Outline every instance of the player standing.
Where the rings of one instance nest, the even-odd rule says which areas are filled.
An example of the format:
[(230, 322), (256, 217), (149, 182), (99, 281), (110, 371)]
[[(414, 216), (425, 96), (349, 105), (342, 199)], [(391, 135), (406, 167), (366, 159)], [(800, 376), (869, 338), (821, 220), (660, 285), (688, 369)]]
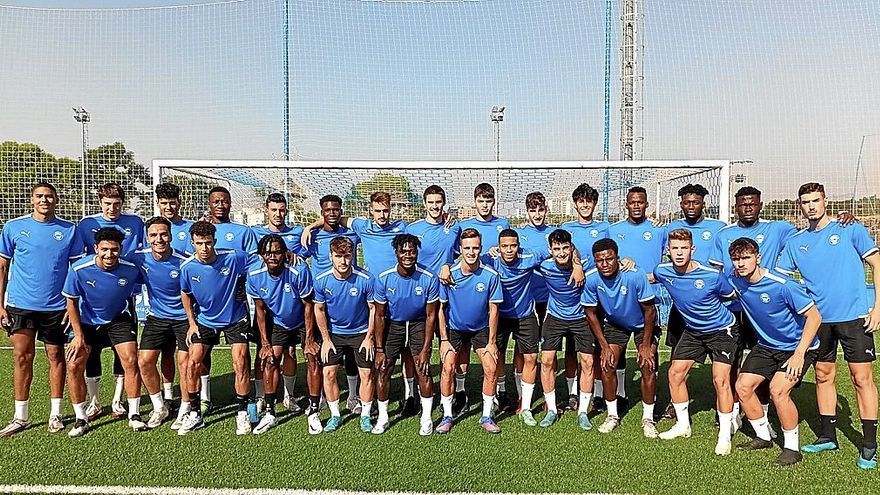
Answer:
[(438, 275), (445, 264), (452, 264), (458, 250), (459, 237), (461, 232), (461, 223), (448, 224), (445, 218), (446, 194), (442, 187), (435, 185), (431, 185), (424, 190), (423, 197), (423, 203), (426, 211), (425, 218), (411, 223), (406, 227), (406, 233), (414, 235), (420, 240), (421, 244), (418, 254), (418, 263), (422, 265), (430, 272)]

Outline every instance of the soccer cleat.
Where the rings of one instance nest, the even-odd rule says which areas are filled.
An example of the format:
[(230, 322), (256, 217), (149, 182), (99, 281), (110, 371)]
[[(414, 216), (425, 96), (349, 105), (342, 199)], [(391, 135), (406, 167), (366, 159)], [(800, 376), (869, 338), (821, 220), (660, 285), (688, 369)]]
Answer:
[(676, 415), (674, 406), (672, 402), (670, 402), (667, 406), (664, 411), (660, 417), (660, 419), (676, 419)]
[(602, 424), (598, 428), (599, 433), (609, 433), (616, 429), (620, 422), (620, 417), (608, 415)]
[(178, 430), (178, 435), (181, 436), (185, 435), (197, 429), (203, 428), (205, 425), (202, 414), (198, 411), (190, 411), (183, 419), (180, 427)]
[(726, 456), (730, 454), (732, 449), (730, 441), (723, 442), (719, 441), (716, 445), (715, 450), (715, 454), (719, 456)]
[(30, 421), (19, 419), (14, 419), (9, 422), (7, 426), (0, 430), (0, 437), (9, 437), (26, 429), (31, 425)]
[(111, 406), (111, 414), (113, 418), (123, 418), (128, 416), (128, 409), (127, 404), (120, 401), (114, 401)]
[(497, 434), (501, 432), (500, 428), (494, 421), (491, 417), (487, 416), (480, 417), (480, 424), (484, 430), (488, 432), (493, 434)]
[(418, 412), (415, 397), (409, 397), (402, 401), (401, 400), (402, 417), (410, 417), (415, 416)]
[(86, 410), (86, 415), (89, 422), (91, 422), (95, 420), (102, 415), (103, 409), (100, 405), (93, 402), (90, 402)]
[(236, 418), (236, 435), (246, 435), (251, 433), (252, 429), (250, 419), (247, 411), (238, 411)]
[(376, 425), (371, 428), (370, 432), (377, 435), (382, 434), (386, 432), (390, 425), (389, 421), (377, 421)]
[(85, 420), (80, 419), (76, 419), (72, 429), (68, 432), (68, 436), (72, 438), (75, 437), (80, 437), (86, 434), (90, 430), (89, 422)]
[(756, 437), (747, 442), (737, 445), (738, 449), (750, 451), (767, 449), (772, 448), (774, 444), (771, 440), (766, 440)]
[(323, 431), (328, 433), (337, 431), (336, 430), (340, 427), (341, 423), (341, 416), (331, 416), (328, 420), (326, 424), (323, 429)]
[(506, 393), (497, 393), (496, 396), (496, 402), (499, 412), (511, 412), (515, 410), (515, 403), (508, 397)]
[(825, 451), (836, 450), (839, 448), (837, 443), (831, 440), (826, 439), (822, 438), (818, 438), (814, 443), (801, 446), (801, 451), (805, 453), (817, 453)]
[(170, 427), (173, 430), (178, 430), (181, 428), (185, 418), (186, 414), (182, 416), (178, 415), (174, 421), (172, 423)]
[(469, 404), (469, 400), (466, 392), (463, 391), (459, 392), (455, 392), (453, 399), (453, 414), (456, 419), (461, 416), (468, 410)]
[(576, 411), (578, 408), (579, 400), (577, 395), (569, 395), (567, 403), (564, 404), (564, 411)]
[(168, 418), (170, 414), (170, 409), (166, 406), (161, 407), (163, 408), (158, 409), (154, 409), (151, 413), (146, 425), (148, 429), (153, 429), (158, 427)]
[(775, 464), (779, 466), (787, 466), (795, 464), (802, 461), (803, 457), (801, 453), (795, 450), (787, 449), (783, 449), (779, 456), (776, 458)]
[(365, 433), (369, 433), (373, 431), (373, 427), (371, 418), (367, 416), (361, 416), (359, 422), (361, 431)]
[(692, 431), (690, 426), (683, 426), (679, 423), (676, 423), (672, 428), (666, 431), (662, 432), (658, 434), (658, 438), (662, 439), (667, 440), (673, 439), (681, 437), (688, 438), (692, 435)]
[(430, 436), (433, 432), (433, 422), (429, 419), (424, 419), (424, 418), (420, 420), (420, 424), (419, 435), (424, 436)]
[(212, 403), (211, 401), (203, 400), (201, 403), (200, 412), (203, 417), (205, 416), (211, 411), (212, 407)]
[(302, 414), (303, 410), (292, 396), (286, 396), (282, 402), (283, 407), (287, 409), (294, 415)]
[(558, 414), (554, 411), (548, 410), (542, 420), (540, 421), (539, 426), (545, 428), (552, 426), (556, 422), (558, 418)]
[(861, 469), (866, 470), (875, 469), (877, 465), (876, 454), (876, 448), (872, 449), (863, 447), (861, 450), (861, 453), (857, 461), (857, 466)]
[(592, 425), (590, 421), (587, 413), (583, 412), (578, 414), (578, 424), (581, 429), (588, 431), (592, 429)]
[(359, 398), (355, 396), (356, 397), (349, 397), (346, 402), (346, 407), (351, 413), (356, 415), (360, 415), (362, 411), (362, 406)]
[(593, 401), (593, 405), (592, 412), (595, 414), (603, 413), (606, 409), (606, 403), (603, 397), (594, 397)]
[(54, 415), (49, 418), (49, 420), (47, 425), (47, 429), (49, 433), (57, 433), (63, 431), (65, 428), (62, 417), (59, 415)]
[(643, 434), (645, 438), (654, 439), (658, 438), (659, 433), (658, 432), (654, 419), (644, 418), (641, 423)]
[(309, 434), (315, 435), (323, 432), (323, 427), (320, 420), (319, 413), (315, 412), (307, 415), (307, 419), (308, 429)]
[(251, 424), (255, 424), (259, 422), (260, 418), (260, 414), (258, 411), (257, 403), (253, 402), (248, 402), (246, 412), (247, 410), (247, 417)]
[(128, 424), (130, 428), (135, 431), (145, 431), (147, 428), (147, 424), (144, 422), (139, 414), (135, 414), (128, 418)]
[(529, 410), (522, 410), (518, 415), (525, 425), (532, 427), (537, 425), (537, 421), (535, 420), (531, 411)]
[(440, 422), (436, 428), (434, 433), (442, 435), (449, 433), (452, 428), (454, 420), (451, 416), (445, 416), (441, 418)]
[(258, 435), (262, 434), (266, 432), (276, 424), (276, 417), (270, 413), (266, 413), (261, 419), (257, 425), (253, 430), (254, 434)]

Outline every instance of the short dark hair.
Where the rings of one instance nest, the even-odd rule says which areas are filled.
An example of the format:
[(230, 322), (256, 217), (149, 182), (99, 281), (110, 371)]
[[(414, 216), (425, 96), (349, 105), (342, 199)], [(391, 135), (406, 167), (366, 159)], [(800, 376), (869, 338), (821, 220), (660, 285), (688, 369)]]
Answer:
[(167, 219), (163, 217), (159, 216), (155, 216), (145, 221), (145, 230), (148, 230), (152, 225), (159, 224), (166, 226), (170, 232), (171, 226), (171, 222)]
[(271, 203), (281, 203), (287, 206), (287, 200), (283, 194), (277, 192), (273, 192), (268, 195), (266, 199), (265, 204), (267, 207)]
[(272, 243), (280, 243), (282, 247), (281, 248), (283, 254), (286, 254), (288, 252), (288, 248), (282, 237), (277, 234), (269, 234), (259, 239), (257, 251), (259, 255), (263, 255), (268, 251), (269, 247)]
[(121, 200), (121, 201), (125, 201), (125, 192), (119, 184), (113, 183), (107, 183), (98, 187), (97, 191), (98, 199), (100, 200), (104, 198), (117, 198)]
[(809, 182), (800, 186), (798, 190), (798, 198), (802, 195), (817, 192), (821, 193), (824, 197), (825, 193), (824, 185), (816, 182)]
[(731, 258), (732, 259), (736, 259), (746, 254), (759, 254), (760, 250), (759, 246), (755, 240), (746, 237), (742, 237), (733, 241), (728, 248), (728, 252)]
[(181, 190), (179, 186), (175, 184), (171, 183), (161, 183), (156, 186), (155, 191), (157, 199), (180, 199)]
[(222, 186), (217, 186), (213, 187), (209, 190), (208, 195), (209, 196), (215, 193), (223, 193), (231, 197), (231, 195), (230, 191), (226, 188)]
[(704, 199), (709, 193), (709, 192), (705, 187), (700, 184), (693, 184), (689, 183), (678, 190), (678, 196), (683, 197), (684, 195), (693, 194), (697, 195)]
[(94, 242), (96, 245), (103, 241), (109, 241), (118, 243), (121, 246), (125, 238), (125, 234), (121, 231), (114, 227), (104, 227), (97, 230), (94, 237)]
[(392, 241), (392, 246), (395, 252), (401, 250), (407, 244), (412, 244), (417, 250), (421, 248), (421, 241), (417, 236), (410, 234), (399, 234), (394, 237)]
[(536, 191), (528, 194), (525, 199), (526, 209), (536, 209), (543, 206), (546, 210), (546, 199), (544, 195), (540, 192)]
[(441, 195), (444, 202), (446, 202), (446, 195), (445, 190), (440, 186), (435, 184), (427, 187), (423, 194), (423, 200), (425, 200), (428, 195), (437, 194)]
[(638, 186), (633, 186), (628, 190), (627, 194), (631, 194), (638, 193), (645, 194), (647, 198), (647, 191), (644, 187)]
[(587, 183), (581, 183), (572, 193), (572, 201), (576, 203), (580, 199), (585, 199), (594, 203), (598, 203), (599, 194), (597, 190), (596, 190)]
[(561, 229), (557, 229), (549, 234), (548, 239), (548, 245), (552, 246), (554, 243), (558, 244), (562, 244), (571, 243), (572, 239), (571, 235), (568, 231)]
[(35, 192), (39, 188), (49, 188), (57, 197), (57, 190), (55, 186), (48, 182), (44, 181), (41, 181), (34, 184), (31, 189), (31, 193)]
[(738, 198), (742, 196), (755, 195), (761, 198), (761, 191), (756, 188), (752, 186), (744, 186), (738, 190), (735, 194), (735, 198)]
[(322, 209), (326, 203), (333, 202), (339, 203), (340, 207), (343, 202), (341, 198), (334, 194), (330, 194), (320, 197), (319, 204)]
[(189, 230), (191, 236), (210, 237), (215, 237), (216, 233), (216, 227), (211, 223), (207, 221), (201, 220), (196, 222), (191, 225)]
[(482, 240), (482, 237), (478, 230), (471, 228), (467, 228), (462, 231), (460, 235), (460, 240), (475, 238)]
[(503, 237), (512, 237), (519, 239), (518, 233), (514, 230), (510, 228), (508, 228), (501, 231), (500, 230), (498, 237), (499, 239)]
[(617, 255), (619, 254), (619, 250), (618, 245), (616, 241), (610, 238), (603, 238), (598, 240), (594, 243), (592, 247), (592, 251), (593, 255), (606, 250), (611, 250)]
[(689, 242), (693, 245), (693, 238), (692, 234), (689, 230), (685, 229), (676, 229), (669, 232), (668, 237), (668, 241), (677, 240), (685, 240)]
[(354, 254), (354, 245), (353, 241), (349, 238), (345, 236), (340, 235), (333, 238), (330, 243), (330, 251), (334, 253), (341, 254), (346, 254), (350, 253)]
[(495, 197), (495, 190), (493, 186), (487, 183), (480, 183), (475, 187), (474, 192), (474, 200), (481, 196), (492, 199), (496, 198)]

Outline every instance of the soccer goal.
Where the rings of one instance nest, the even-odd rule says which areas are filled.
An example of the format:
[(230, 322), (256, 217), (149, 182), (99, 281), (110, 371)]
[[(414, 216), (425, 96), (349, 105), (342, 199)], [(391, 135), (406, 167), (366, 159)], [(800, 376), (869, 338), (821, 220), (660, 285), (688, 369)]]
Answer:
[(153, 160), (152, 175), (154, 185), (164, 181), (176, 183), (182, 188), (183, 215), (199, 219), (207, 210), (207, 191), (214, 186), (223, 186), (231, 191), (233, 202), (233, 220), (250, 225), (265, 224), (264, 201), (268, 193), (281, 192), (288, 197), (291, 223), (307, 224), (317, 217), (319, 197), (334, 193), (343, 199), (345, 214), (367, 216), (370, 193), (382, 190), (392, 195), (393, 217), (410, 221), (423, 218), (422, 193), (429, 185), (438, 184), (446, 190), (448, 210), (462, 219), (473, 215), (473, 189), (477, 184), (487, 182), (496, 188), (496, 215), (506, 217), (515, 225), (526, 220), (525, 196), (530, 192), (541, 191), (548, 203), (548, 223), (555, 224), (576, 218), (570, 194), (580, 183), (588, 183), (600, 193), (595, 217), (612, 222), (626, 217), (624, 205), (627, 192), (631, 187), (640, 186), (645, 188), (649, 197), (651, 214), (664, 219), (678, 218), (680, 212), (677, 190), (688, 183), (700, 183), (709, 190), (706, 215), (728, 221), (731, 213), (731, 184), (737, 162), (722, 160), (640, 161), (266, 161), (241, 160)]

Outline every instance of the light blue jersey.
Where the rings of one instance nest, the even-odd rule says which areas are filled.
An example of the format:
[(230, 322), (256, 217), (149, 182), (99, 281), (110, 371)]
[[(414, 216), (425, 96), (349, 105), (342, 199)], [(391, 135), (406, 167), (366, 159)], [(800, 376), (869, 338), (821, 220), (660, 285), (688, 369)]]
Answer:
[(379, 274), (376, 281), (375, 301), (380, 304), (387, 304), (386, 317), (392, 321), (407, 322), (426, 319), (426, 305), (439, 301), (439, 282), (436, 276), (428, 271), (422, 266), (417, 264), (415, 271), (411, 276), (405, 276), (400, 274), (396, 265)]
[(573, 246), (577, 249), (582, 265), (585, 270), (592, 268), (594, 264), (592, 253), (592, 247), (595, 242), (600, 239), (609, 237), (609, 223), (602, 221), (593, 221), (584, 224), (577, 221), (570, 221), (561, 225), (560, 228), (567, 231), (571, 234)]
[(473, 217), (460, 221), (462, 231), (471, 228), (475, 229), (480, 233), (482, 249), (485, 253), (490, 248), (498, 245), (498, 237), (501, 231), (510, 228), (508, 220), (504, 218), (494, 216), (488, 221), (483, 221)]
[(59, 311), (65, 309), (66, 304), (65, 299), (61, 294), (71, 261), (78, 259), (84, 253), (82, 241), (78, 238), (75, 224), (57, 217), (47, 222), (36, 221), (30, 214), (7, 222), (0, 233), (0, 256), (11, 261), (5, 303), (12, 307), (34, 311)]
[(134, 295), (136, 287), (143, 282), (141, 271), (132, 263), (120, 258), (117, 266), (111, 270), (104, 270), (97, 265), (95, 256), (90, 255), (76, 262), (69, 268), (62, 293), (66, 297), (77, 300), (81, 322), (86, 325), (97, 326), (109, 323), (125, 312), (134, 312), (129, 306), (129, 300)]
[(246, 301), (238, 294), (238, 286), (247, 275), (248, 255), (242, 251), (230, 249), (216, 250), (216, 259), (210, 264), (202, 263), (192, 256), (181, 264), (181, 291), (192, 296), (196, 301), (198, 309), (197, 321), (203, 326), (217, 330), (221, 329), (246, 319), (248, 314)]
[(500, 275), (503, 297), (503, 301), (499, 307), (499, 314), (505, 318), (512, 319), (521, 319), (534, 314), (535, 310), (535, 301), (532, 288), (532, 278), (536, 267), (550, 257), (549, 250), (535, 252), (521, 249), (515, 262), (511, 264), (505, 263), (500, 257), (494, 258), (489, 255), (482, 255), (480, 259), (482, 264), (493, 268)]
[(149, 300), (148, 314), (159, 318), (175, 320), (186, 320), (186, 315), (181, 299), (181, 265), (188, 258), (174, 250), (167, 260), (156, 260), (150, 248), (135, 251), (130, 260), (141, 269)]
[(654, 271), (655, 279), (666, 288), (672, 298), (676, 308), (680, 311), (688, 328), (698, 332), (709, 333), (725, 329), (733, 325), (735, 321), (734, 316), (722, 302), (722, 298), (729, 298), (733, 296), (734, 292), (733, 288), (720, 270), (699, 264), (694, 270), (684, 273), (677, 272), (671, 263), (661, 263)]
[(249, 272), (247, 280), (247, 292), (251, 297), (262, 300), (265, 304), (271, 320), (275, 325), (288, 330), (298, 329), (305, 326), (305, 308), (303, 300), (311, 296), (313, 292), (313, 281), (308, 265), (304, 263), (300, 263), (295, 266), (285, 266), (280, 275), (276, 277), (269, 273), (268, 267), (264, 264)]
[(314, 280), (314, 302), (325, 304), (331, 334), (352, 335), (365, 333), (369, 330), (370, 311), (369, 304), (375, 302), (375, 277), (369, 272), (353, 266), (352, 270), (346, 279), (342, 280), (337, 279), (332, 269), (317, 275)]
[(610, 225), (607, 235), (616, 242), (619, 250), (618, 254), (620, 258), (630, 258), (635, 262), (636, 266), (646, 273), (651, 273), (656, 266), (660, 263), (666, 246), (667, 236), (667, 228), (660, 226), (655, 226), (647, 219), (639, 224), (634, 224), (627, 220), (623, 220)]
[(216, 232), (215, 236), (216, 238), (215, 249), (220, 250), (230, 249), (249, 254), (255, 254), (257, 249), (257, 240), (252, 230), (246, 225), (234, 222), (225, 222), (223, 223), (215, 223)]
[(418, 254), (418, 263), (422, 265), (433, 274), (438, 274), (445, 264), (452, 264), (459, 249), (459, 239), (461, 232), (460, 223), (456, 223), (449, 227), (442, 223), (438, 224), (432, 224), (423, 219), (409, 224), (406, 229), (406, 233), (414, 235), (420, 240), (421, 244)]
[(714, 250), (715, 240), (715, 236), (720, 229), (724, 228), (727, 224), (720, 220), (708, 218), (703, 218), (702, 220), (693, 224), (688, 223), (685, 219), (678, 219), (671, 222), (667, 227), (667, 234), (673, 230), (684, 229), (691, 232), (695, 249), (692, 255), (692, 259), (699, 262), (704, 265), (708, 265), (710, 256)]
[(467, 274), (462, 273), (462, 264), (458, 263), (450, 270), (455, 286), (440, 285), (440, 300), (444, 305), (444, 309), (447, 327), (452, 330), (467, 332), (474, 332), (479, 331), (489, 326), (489, 303), (501, 304), (504, 300), (502, 291), (500, 275), (492, 268), (482, 264), (473, 273)]
[(539, 265), (538, 269), (546, 280), (549, 294), (547, 312), (559, 319), (569, 321), (582, 320), (585, 316), (581, 304), (582, 288), (568, 282), (572, 274), (572, 269), (564, 269), (558, 266), (554, 259), (547, 259)]
[(761, 267), (772, 270), (787, 240), (797, 231), (790, 223), (781, 221), (773, 221), (761, 219), (750, 227), (742, 227), (737, 224), (731, 224), (719, 230), (715, 236), (715, 242), (712, 253), (709, 258), (710, 263), (719, 266), (723, 265), (725, 273), (731, 271), (733, 267), (728, 250), (730, 245), (737, 239), (743, 237), (753, 239), (759, 246), (759, 252), (762, 256)]
[[(544, 251), (549, 251), (549, 245), (548, 238), (550, 233), (557, 228), (545, 224), (539, 227), (529, 224), (522, 228), (516, 229), (519, 236), (520, 244), (521, 248), (535, 252)], [(546, 282), (538, 271), (534, 270), (532, 277), (531, 290), (536, 303), (543, 303), (547, 302), (548, 294)]]
[[(191, 238), (190, 229), (194, 222), (192, 220), (182, 219), (176, 222), (171, 222), (171, 245), (173, 249), (187, 256), (194, 254), (194, 248), (191, 242)], [(145, 246), (147, 243), (145, 240)]]
[(95, 235), (100, 228), (112, 227), (124, 233), (125, 237), (122, 243), (121, 256), (127, 258), (145, 245), (145, 226), (141, 218), (136, 215), (122, 213), (117, 220), (107, 220), (100, 214), (89, 216), (82, 219), (77, 226), (78, 234), (83, 244), (86, 254), (95, 254), (94, 243)]
[(391, 222), (384, 228), (380, 227), (373, 221), (360, 218), (352, 220), (352, 230), (357, 234), (361, 241), (365, 269), (375, 274), (381, 273), (389, 268), (396, 266), (397, 262), (396, 255), (392, 246), (392, 242), (395, 236), (405, 233), (407, 225), (405, 221), (399, 220)]
[[(293, 226), (285, 225), (283, 229), (277, 232), (270, 229), (269, 225), (263, 226), (251, 226), (257, 245), (262, 238), (272, 234), (279, 235), (283, 240), (289, 251), (303, 258), (308, 257), (308, 251), (302, 246), (301, 237), (304, 229), (300, 226)], [(256, 254), (256, 247), (254, 252)]]
[(601, 304), (608, 320), (616, 326), (630, 330), (642, 329), (645, 323), (642, 303), (647, 303), (655, 300), (655, 293), (644, 272), (639, 269), (631, 271), (619, 271), (615, 277), (608, 279), (602, 276), (597, 269), (591, 269), (586, 275), (581, 301), (582, 305), (588, 307), (595, 307)]
[(343, 226), (339, 226), (337, 230), (329, 232), (322, 229), (313, 229), (310, 244), (306, 252), (311, 259), (311, 269), (314, 278), (323, 273), (332, 269), (332, 263), (329, 258), (330, 254), (330, 244), (333, 238), (340, 236), (348, 237), (354, 244), (354, 249), (353, 253), (356, 253), (357, 247), (360, 242), (359, 238), (355, 232)]

